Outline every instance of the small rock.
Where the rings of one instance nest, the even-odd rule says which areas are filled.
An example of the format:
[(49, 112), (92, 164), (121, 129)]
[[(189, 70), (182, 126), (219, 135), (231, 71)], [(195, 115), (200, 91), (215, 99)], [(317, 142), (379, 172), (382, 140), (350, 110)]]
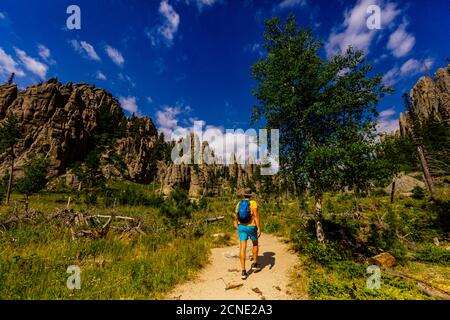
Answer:
[(275, 289), (279, 291), (281, 291), (281, 288), (278, 286), (274, 286)]
[(243, 283), (239, 283), (231, 282), (227, 284), (225, 288), (225, 290), (235, 289), (240, 287), (243, 286)]
[(396, 258), (387, 252), (383, 252), (383, 253), (377, 255), (369, 259), (369, 262), (377, 265), (381, 267), (388, 268), (392, 267), (396, 265)]
[(260, 289), (256, 287), (257, 288), (252, 288), (252, 291), (260, 295), (262, 295), (262, 293)]
[(411, 198), (413, 195), (414, 194), (410, 192), (406, 192), (404, 193), (400, 193), (399, 196), (400, 199)]
[(439, 239), (436, 237), (433, 238), (433, 243), (437, 246), (441, 245), (440, 244)]
[(217, 234), (213, 234), (212, 237), (214, 238), (225, 237), (225, 233), (215, 233)]

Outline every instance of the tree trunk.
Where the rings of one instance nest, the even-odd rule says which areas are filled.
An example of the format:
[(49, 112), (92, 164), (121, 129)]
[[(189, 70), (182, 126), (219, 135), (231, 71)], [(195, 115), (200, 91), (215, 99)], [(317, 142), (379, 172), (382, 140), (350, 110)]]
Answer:
[(435, 198), (435, 193), (434, 186), (431, 174), (429, 170), (429, 167), (425, 156), (424, 151), (423, 145), (419, 145), (418, 148), (418, 152), (423, 172), (426, 184), (432, 199), (434, 200)]
[(10, 200), (10, 195), (11, 195), (13, 179), (14, 169), (14, 148), (12, 145), (11, 150), (11, 170), (8, 185), (6, 197), (6, 205), (8, 205)]
[(322, 196), (321, 194), (317, 194), (316, 196), (315, 194), (315, 214), (316, 232), (317, 240), (321, 243), (324, 241), (325, 237), (322, 224)]
[(392, 204), (394, 202), (395, 190), (396, 184), (396, 180), (394, 179), (392, 183), (392, 185), (390, 197), (390, 203)]

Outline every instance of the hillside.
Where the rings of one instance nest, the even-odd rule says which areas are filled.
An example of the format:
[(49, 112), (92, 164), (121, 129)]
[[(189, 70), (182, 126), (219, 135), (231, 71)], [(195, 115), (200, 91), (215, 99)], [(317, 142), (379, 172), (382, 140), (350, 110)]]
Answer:
[[(69, 83), (63, 85), (56, 79), (50, 79), (43, 83), (32, 86), (20, 91), (15, 84), (0, 85), (0, 120), (5, 118), (7, 114), (12, 113), (16, 115), (19, 120), (22, 136), (15, 147), (16, 163), (15, 174), (20, 177), (22, 173), (22, 166), (31, 155), (39, 153), (47, 156), (51, 161), (49, 174), (52, 178), (66, 173), (67, 169), (79, 162), (83, 162), (90, 152), (98, 152), (101, 163), (101, 170), (106, 177), (126, 177), (131, 180), (145, 183), (151, 181), (156, 175), (156, 164), (154, 150), (158, 140), (157, 131), (151, 119), (147, 117), (136, 117), (126, 118), (117, 100), (109, 93), (102, 89), (97, 88), (84, 83), (75, 84)], [(5, 175), (8, 170), (8, 165), (3, 156), (0, 160), (0, 175)]]

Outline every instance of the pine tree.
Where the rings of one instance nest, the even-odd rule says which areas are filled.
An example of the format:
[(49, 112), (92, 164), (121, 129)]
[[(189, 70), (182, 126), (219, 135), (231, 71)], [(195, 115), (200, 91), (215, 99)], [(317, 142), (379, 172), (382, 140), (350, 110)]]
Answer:
[(19, 123), (17, 118), (13, 113), (9, 113), (5, 119), (0, 123), (0, 154), (7, 152), (11, 162), (10, 173), (9, 179), (6, 196), (6, 204), (9, 204), (10, 196), (12, 189), (14, 170), (14, 162), (15, 160), (14, 147), (16, 143), (21, 137), (21, 132), (19, 127)]
[(7, 83), (9, 85), (13, 84), (15, 76), (15, 75), (14, 71), (10, 76)]
[(417, 146), (417, 150), (423, 173), (428, 190), (432, 199), (435, 199), (435, 192), (433, 180), (429, 167), (425, 152), (424, 141), (423, 136), (423, 127), (420, 120), (415, 113), (413, 109), (412, 103), (409, 96), (404, 92), (403, 97), (404, 104), (411, 120), (412, 134), (411, 138)]
[(27, 199), (31, 195), (40, 191), (45, 188), (46, 184), (48, 181), (47, 177), (49, 165), (50, 163), (48, 159), (38, 155), (35, 155), (25, 164), (24, 169), (25, 175), (16, 182), (15, 189), (18, 192), (26, 195)]

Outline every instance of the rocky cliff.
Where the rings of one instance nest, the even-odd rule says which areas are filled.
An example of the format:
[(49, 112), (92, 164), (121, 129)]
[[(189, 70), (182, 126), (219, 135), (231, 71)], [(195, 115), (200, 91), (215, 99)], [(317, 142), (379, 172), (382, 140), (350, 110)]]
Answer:
[[(434, 120), (441, 122), (450, 122), (450, 64), (445, 68), (440, 68), (435, 74), (433, 79), (426, 77), (420, 78), (410, 93), (412, 105), (412, 110), (419, 121), (423, 121), (427, 119)], [(399, 124), (400, 128), (400, 132), (402, 136), (409, 135), (411, 132), (411, 117), (407, 112), (404, 114), (400, 114)]]
[[(82, 83), (74, 84), (70, 83), (62, 84), (56, 79), (50, 79), (44, 83), (35, 85), (21, 91), (13, 84), (0, 85), (0, 122), (10, 113), (15, 114), (19, 121), (22, 137), (15, 146), (15, 177), (20, 177), (23, 173), (23, 166), (33, 154), (43, 154), (50, 159), (50, 177), (63, 177), (67, 184), (76, 187), (80, 183), (70, 169), (75, 164), (82, 164), (94, 150), (99, 160), (101, 173), (107, 178), (127, 179), (138, 182), (147, 183), (155, 180), (161, 182), (161, 191), (167, 196), (177, 184), (184, 187), (191, 197), (199, 197), (208, 194), (219, 194), (226, 190), (242, 188), (246, 186), (260, 187), (254, 177), (258, 170), (256, 163), (250, 159), (245, 165), (237, 164), (235, 156), (231, 156), (230, 165), (225, 165), (213, 156), (213, 161), (207, 163), (203, 161), (196, 164), (175, 164), (161, 153), (161, 143), (166, 151), (171, 149), (171, 145), (158, 139), (158, 133), (151, 119), (147, 117), (126, 117), (116, 99), (107, 91)], [(0, 158), (0, 177), (8, 173), (10, 164), (4, 153)], [(191, 146), (200, 142), (191, 134)], [(201, 144), (202, 151), (209, 147), (207, 141)]]
[[(0, 121), (10, 112), (16, 115), (20, 122), (22, 137), (15, 147), (16, 163), (16, 175), (21, 176), (23, 165), (31, 155), (38, 153), (46, 155), (51, 160), (50, 175), (54, 177), (63, 174), (72, 163), (82, 162), (88, 153), (97, 148), (101, 154), (101, 169), (105, 175), (121, 177), (126, 177), (139, 182), (148, 182), (156, 176), (156, 168), (151, 165), (156, 163), (153, 152), (157, 137), (157, 130), (149, 117), (136, 118), (138, 117), (126, 118), (118, 102), (110, 93), (84, 83), (73, 84), (69, 83), (63, 85), (56, 79), (51, 79), (46, 82), (29, 87), (23, 91), (18, 90), (15, 84), (0, 86)], [(0, 155), (0, 175), (7, 174), (9, 164), (4, 155)]]

